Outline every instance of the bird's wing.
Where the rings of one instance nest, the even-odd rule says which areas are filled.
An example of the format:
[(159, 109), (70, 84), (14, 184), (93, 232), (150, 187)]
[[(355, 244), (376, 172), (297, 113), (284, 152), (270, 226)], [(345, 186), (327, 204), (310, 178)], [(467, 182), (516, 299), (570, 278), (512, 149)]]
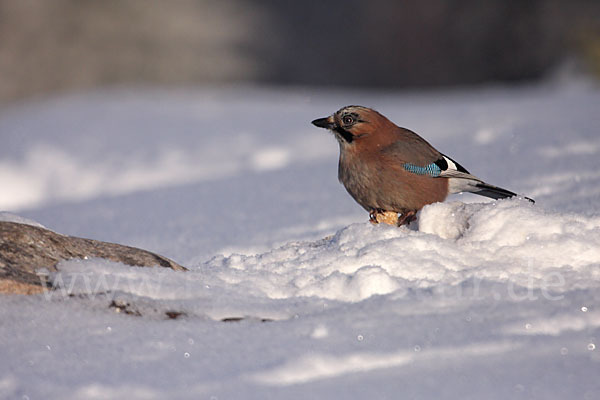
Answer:
[(474, 180), (480, 182), (482, 181), (475, 176), (469, 173), (464, 167), (449, 157), (442, 154), (442, 158), (436, 161), (436, 164), (440, 166), (441, 170), (440, 177), (453, 178)]
[(426, 141), (415, 133), (407, 129), (400, 128), (398, 132), (398, 140), (383, 148), (381, 152), (384, 157), (389, 158), (397, 165), (403, 167), (406, 171), (420, 175), (432, 177), (439, 177), (465, 179), (480, 182), (482, 181), (470, 173), (458, 163), (438, 151)]
[[(469, 192), (495, 199), (499, 199), (517, 196), (517, 194), (503, 188), (488, 184), (470, 173), (458, 163), (446, 156), (442, 155), (443, 159), (435, 163), (441, 167), (447, 164), (446, 168), (442, 170), (438, 176), (448, 178), (449, 186), (449, 193)], [(536, 202), (530, 198), (523, 197), (533, 203)]]
[(431, 145), (417, 134), (405, 128), (398, 128), (394, 133), (395, 140), (391, 143), (383, 147), (380, 151), (382, 156), (388, 159), (396, 165), (400, 165), (406, 163), (422, 167), (429, 165), (443, 156)]
[[(513, 192), (496, 186), (490, 185), (473, 175), (458, 163), (449, 157), (439, 152), (424, 140), (409, 130), (408, 135), (404, 138), (383, 149), (382, 154), (387, 157), (391, 157), (395, 165), (411, 173), (434, 178), (448, 178), (448, 189), (449, 193), (469, 192), (496, 199), (517, 196)], [(529, 197), (524, 198), (534, 203)]]

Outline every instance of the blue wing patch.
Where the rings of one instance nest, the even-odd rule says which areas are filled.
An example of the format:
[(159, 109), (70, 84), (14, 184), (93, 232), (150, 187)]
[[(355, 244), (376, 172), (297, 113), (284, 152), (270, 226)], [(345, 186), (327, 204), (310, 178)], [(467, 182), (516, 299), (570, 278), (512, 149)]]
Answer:
[(402, 165), (406, 171), (420, 175), (427, 175), (433, 177), (439, 177), (442, 171), (440, 167), (436, 163), (432, 163), (427, 165), (423, 167), (419, 166), (410, 163), (406, 163)]

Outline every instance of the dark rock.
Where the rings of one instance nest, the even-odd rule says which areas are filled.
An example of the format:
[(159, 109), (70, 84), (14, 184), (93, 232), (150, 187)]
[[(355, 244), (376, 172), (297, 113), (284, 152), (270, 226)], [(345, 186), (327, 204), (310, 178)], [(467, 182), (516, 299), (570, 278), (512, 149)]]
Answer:
[(187, 313), (179, 311), (169, 310), (171, 311), (166, 311), (165, 314), (169, 319), (178, 319), (178, 318), (187, 316)]
[(109, 308), (113, 308), (116, 312), (121, 312), (128, 315), (138, 316), (142, 316), (141, 312), (134, 308), (130, 303), (118, 300), (114, 300), (109, 304)]
[(263, 323), (267, 322), (271, 322), (275, 321), (269, 318), (246, 317), (225, 317), (227, 318), (223, 318), (219, 321), (228, 323), (246, 321), (255, 321)]
[(50, 271), (57, 271), (56, 264), (61, 261), (72, 259), (101, 258), (134, 266), (170, 268), (174, 270), (185, 271), (184, 267), (162, 256), (137, 248), (93, 240), (62, 235), (40, 227), (12, 222), (0, 221), (0, 293), (21, 294), (30, 294), (43, 292), (46, 286), (43, 276), (38, 275), (37, 271), (44, 268)]

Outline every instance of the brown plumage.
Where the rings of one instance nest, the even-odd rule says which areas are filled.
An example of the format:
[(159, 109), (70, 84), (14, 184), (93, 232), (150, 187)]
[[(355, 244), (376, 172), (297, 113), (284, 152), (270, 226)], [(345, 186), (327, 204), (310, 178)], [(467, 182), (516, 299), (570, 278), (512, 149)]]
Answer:
[(391, 223), (390, 213), (399, 213), (395, 223), (399, 226), (415, 219), (415, 213), (425, 205), (445, 200), (449, 193), (467, 191), (494, 198), (513, 197), (515, 193), (485, 183), (448, 157), (443, 155), (417, 134), (407, 129), (399, 127), (375, 110), (360, 106), (346, 106), (329, 117), (317, 119), (311, 122), (316, 126), (329, 129), (335, 134), (340, 146), (338, 177), (349, 193), (359, 204), (369, 212), (371, 221), (375, 223), (382, 222)]

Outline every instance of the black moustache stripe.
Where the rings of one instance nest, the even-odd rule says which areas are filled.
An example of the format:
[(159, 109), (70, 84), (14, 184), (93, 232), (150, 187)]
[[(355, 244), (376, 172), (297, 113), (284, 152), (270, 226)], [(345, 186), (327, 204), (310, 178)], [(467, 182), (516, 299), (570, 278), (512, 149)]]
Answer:
[(335, 130), (335, 132), (347, 142), (350, 143), (353, 141), (353, 135), (349, 132), (341, 127), (336, 127)]

